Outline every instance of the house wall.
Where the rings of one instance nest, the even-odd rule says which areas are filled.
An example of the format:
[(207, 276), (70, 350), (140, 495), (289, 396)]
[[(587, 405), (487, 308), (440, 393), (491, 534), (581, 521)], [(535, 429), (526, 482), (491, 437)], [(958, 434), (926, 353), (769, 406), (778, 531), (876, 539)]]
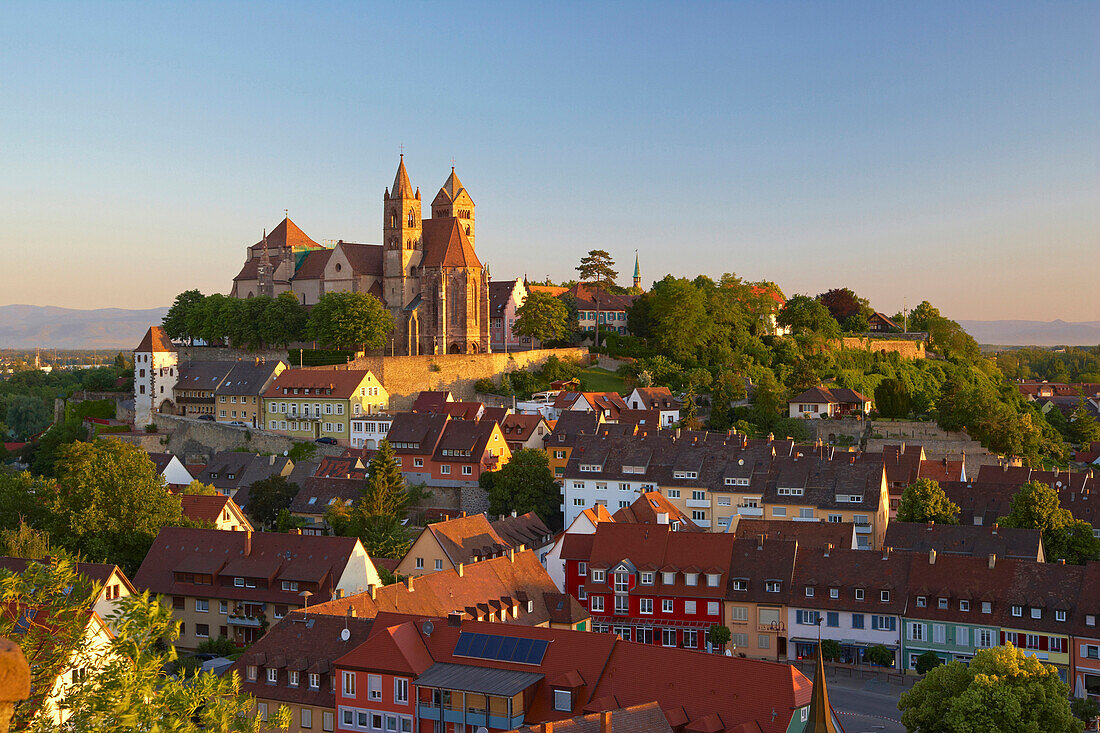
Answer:
[(1087, 695), (1096, 700), (1100, 695), (1088, 693), (1086, 686), (1090, 684), (1095, 688), (1100, 688), (1100, 658), (1089, 658), (1089, 647), (1097, 647), (1097, 656), (1100, 656), (1100, 636), (1089, 638), (1091, 637), (1074, 636), (1071, 641), (1071, 657), (1073, 678), (1070, 680), (1071, 694), (1076, 697), (1083, 697)]
[[(168, 433), (167, 451), (179, 456), (209, 456), (218, 452), (244, 448), (251, 452), (281, 455), (292, 448), (298, 442), (285, 435), (274, 433), (258, 428), (245, 429), (214, 422), (201, 421), (160, 413), (153, 415), (153, 420), (163, 435), (142, 436), (143, 440), (150, 437), (158, 442)], [(340, 456), (344, 451), (344, 447), (315, 444), (319, 456)], [(158, 446), (152, 450), (164, 450), (163, 446)]]
[(361, 543), (357, 542), (336, 585), (336, 589), (347, 595), (366, 591), (368, 585), (380, 586), (382, 583), (379, 575), (371, 559)]
[[(398, 565), (397, 573), (406, 576), (418, 576), (436, 572), (435, 564), (438, 559), (442, 564), (441, 569), (447, 570), (454, 568), (454, 564), (440, 545), (430, 529), (425, 528), (421, 533)], [(422, 567), (417, 567), (417, 558), (422, 559)]]
[[(267, 705), (267, 714), (271, 715), (283, 705), (291, 711), (291, 725), (286, 729), (287, 733), (314, 733), (319, 732), (323, 733), (335, 731), (335, 708), (327, 707), (306, 705), (269, 698), (257, 697), (255, 702)], [(302, 709), (311, 711), (311, 724), (308, 728), (302, 726)], [(325, 726), (325, 713), (331, 716), (332, 724)], [(306, 677), (304, 671), (301, 676)]]
[[(337, 716), (336, 726), (338, 731), (347, 731), (386, 730), (385, 719), (386, 715), (412, 720), (415, 716), (416, 692), (413, 678), (383, 673), (338, 669), (337, 674), (336, 706)], [(395, 682), (398, 678), (403, 680), (408, 690), (408, 701), (403, 703), (397, 700)], [(372, 698), (369, 683), (372, 676), (378, 680), (378, 695)], [(345, 675), (352, 675), (354, 679), (354, 690), (345, 690)], [(373, 716), (383, 716), (381, 726), (373, 727)], [(365, 725), (360, 725), (360, 714), (366, 714)], [(350, 712), (353, 720), (348, 724), (347, 716)], [(399, 721), (397, 727), (392, 729), (398, 731), (402, 729)]]
[[(831, 611), (837, 614), (837, 627), (827, 625), (829, 611), (814, 608), (811, 598), (798, 598), (798, 605), (793, 604), (787, 608), (788, 658), (799, 658), (799, 643), (816, 646), (818, 635), (818, 626), (798, 623), (798, 611), (817, 611), (823, 620), (820, 626), (820, 638), (837, 640), (845, 646), (853, 645), (865, 649), (881, 644), (894, 650), (896, 666), (900, 650), (901, 619), (893, 614), (875, 613), (876, 599), (870, 598), (872, 591), (868, 590), (868, 600), (865, 607), (857, 611)], [(875, 616), (893, 619), (894, 630), (875, 630), (871, 618)], [(863, 615), (863, 629), (853, 627), (853, 617), (857, 615)], [(817, 591), (828, 593), (828, 587), (820, 587)]]
[[(724, 612), (725, 624), (733, 635), (745, 635), (744, 644), (739, 644), (736, 636), (731, 638), (731, 645), (736, 644), (735, 654), (743, 654), (752, 658), (775, 660), (779, 659), (779, 638), (786, 638), (786, 623), (787, 615), (785, 607), (780, 604), (762, 604), (746, 601), (726, 601)], [(778, 622), (769, 621), (768, 618), (777, 618)], [(740, 619), (741, 615), (747, 616), (745, 620)], [(766, 617), (762, 618), (761, 610)]]
[[(915, 670), (915, 657), (928, 651), (935, 651), (945, 663), (957, 659), (968, 660), (979, 650), (986, 647), (977, 646), (982, 631), (987, 632), (994, 646), (1000, 643), (1000, 630), (997, 626), (939, 621), (934, 621), (918, 618), (903, 618), (901, 665), (904, 669)], [(936, 641), (936, 627), (943, 627), (943, 639), (940, 643)], [(967, 644), (960, 644), (959, 632), (960, 628), (965, 633)], [(980, 601), (976, 601), (971, 612), (980, 615)], [(919, 634), (915, 631), (914, 626), (922, 626)], [(936, 603), (936, 598), (929, 598), (929, 603)]]

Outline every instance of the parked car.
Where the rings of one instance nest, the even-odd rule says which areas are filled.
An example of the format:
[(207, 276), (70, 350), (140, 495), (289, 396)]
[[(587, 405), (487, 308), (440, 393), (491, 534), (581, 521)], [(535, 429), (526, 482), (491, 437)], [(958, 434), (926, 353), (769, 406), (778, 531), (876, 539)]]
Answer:
[(333, 445), (337, 445), (337, 439), (327, 436), (316, 438), (315, 442), (320, 444)]
[(241, 421), (232, 421), (228, 423), (230, 426), (241, 427), (247, 427), (249, 426), (245, 423)]
[(215, 421), (214, 415), (204, 414), (198, 417), (198, 420), (203, 421)]

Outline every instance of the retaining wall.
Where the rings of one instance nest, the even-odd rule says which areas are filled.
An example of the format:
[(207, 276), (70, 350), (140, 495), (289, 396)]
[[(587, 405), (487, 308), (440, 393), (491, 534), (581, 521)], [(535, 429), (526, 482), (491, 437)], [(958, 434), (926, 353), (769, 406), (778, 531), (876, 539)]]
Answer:
[(921, 359), (926, 358), (925, 342), (905, 339), (878, 339), (859, 337), (843, 337), (839, 339), (842, 348), (866, 350), (873, 352), (895, 352), (906, 358)]
[[(292, 448), (297, 442), (286, 436), (255, 428), (243, 428), (196, 419), (158, 413), (154, 415), (154, 422), (163, 433), (168, 433), (167, 451), (179, 456), (211, 455), (218, 452), (245, 448), (248, 452), (281, 455)], [(345, 447), (320, 444), (315, 444), (318, 456), (338, 456), (344, 452)]]

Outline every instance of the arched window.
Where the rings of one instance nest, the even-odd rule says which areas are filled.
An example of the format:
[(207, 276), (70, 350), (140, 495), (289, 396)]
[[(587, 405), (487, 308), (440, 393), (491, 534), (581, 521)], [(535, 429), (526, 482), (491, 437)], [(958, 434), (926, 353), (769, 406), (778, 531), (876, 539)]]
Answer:
[(467, 225), (465, 231), (466, 235), (468, 235), (468, 237), (471, 233), (471, 229), (469, 225)]
[(410, 209), (408, 213), (408, 226), (415, 226), (415, 214), (414, 210)]

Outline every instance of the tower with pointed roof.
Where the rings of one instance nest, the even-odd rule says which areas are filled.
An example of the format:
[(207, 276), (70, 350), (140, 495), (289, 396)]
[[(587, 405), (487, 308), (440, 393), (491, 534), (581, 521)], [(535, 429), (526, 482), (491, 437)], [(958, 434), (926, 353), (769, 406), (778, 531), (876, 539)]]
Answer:
[(404, 163), (402, 153), (392, 189), (385, 190), (383, 205), (383, 298), (397, 321), (405, 307), (411, 303), (419, 292), (416, 271), (423, 254), (421, 199), (419, 189), (413, 189)]
[(633, 275), (633, 287), (640, 290), (641, 284), (641, 279), (639, 261), (637, 251)]
[(809, 712), (809, 719), (803, 733), (844, 733), (844, 729), (836, 719), (830, 704), (828, 694), (823, 657), (820, 641), (817, 648), (816, 669), (813, 684), (811, 702)]
[(471, 197), (456, 175), (454, 165), (451, 172), (432, 203), (432, 218), (453, 218), (458, 219), (472, 247), (475, 241), (475, 205)]

